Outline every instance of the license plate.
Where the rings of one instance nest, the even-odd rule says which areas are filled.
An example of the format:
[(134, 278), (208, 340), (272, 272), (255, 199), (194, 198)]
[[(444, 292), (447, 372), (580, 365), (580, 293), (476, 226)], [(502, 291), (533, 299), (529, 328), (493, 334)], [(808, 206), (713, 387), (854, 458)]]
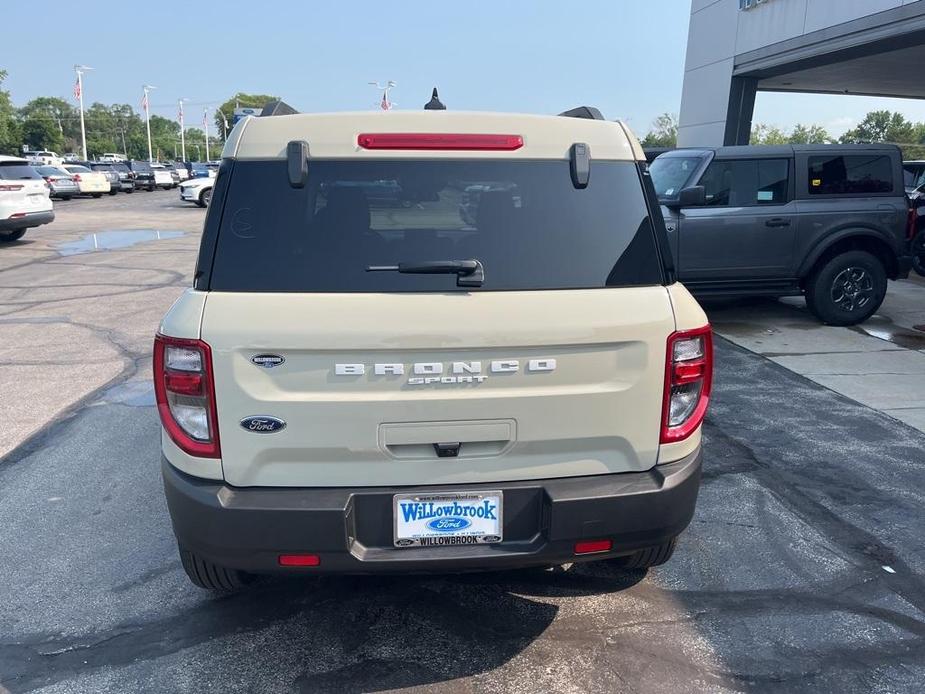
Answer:
[(34, 206), (38, 206), (42, 201), (45, 195), (41, 194), (30, 194), (28, 197), (29, 203)]
[(502, 542), (503, 495), (501, 491), (481, 492), (463, 492), (448, 494), (401, 494), (393, 496), (394, 520), (394, 545), (399, 548), (418, 547), (442, 547), (489, 544)]

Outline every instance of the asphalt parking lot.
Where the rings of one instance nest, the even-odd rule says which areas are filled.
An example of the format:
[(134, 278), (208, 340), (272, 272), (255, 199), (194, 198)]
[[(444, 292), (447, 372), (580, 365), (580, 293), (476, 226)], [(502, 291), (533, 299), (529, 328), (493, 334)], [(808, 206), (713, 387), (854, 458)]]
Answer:
[[(160, 316), (191, 279), (203, 211), (180, 202), (176, 190), (56, 204), (57, 221), (0, 250), (0, 494), (0, 638), (0, 691), (84, 692), (91, 691), (383, 691), (408, 687), (437, 692), (921, 691), (925, 669), (925, 434), (881, 407), (843, 394), (848, 387), (796, 358), (813, 356), (800, 339), (839, 355), (864, 354), (862, 370), (888, 352), (908, 351), (914, 361), (925, 348), (808, 324), (798, 303), (751, 302), (710, 306), (711, 319), (729, 339), (717, 339), (716, 393), (706, 427), (705, 472), (697, 513), (672, 562), (650, 572), (626, 572), (601, 564), (571, 565), (560, 570), (450, 576), (265, 579), (243, 594), (219, 598), (189, 586), (178, 560), (160, 487), (158, 427), (149, 380), (151, 339)], [(925, 298), (925, 286), (909, 282), (891, 287), (891, 306)], [(895, 394), (899, 404), (923, 397), (906, 377), (907, 390)], [(861, 336), (897, 347), (854, 347)]]

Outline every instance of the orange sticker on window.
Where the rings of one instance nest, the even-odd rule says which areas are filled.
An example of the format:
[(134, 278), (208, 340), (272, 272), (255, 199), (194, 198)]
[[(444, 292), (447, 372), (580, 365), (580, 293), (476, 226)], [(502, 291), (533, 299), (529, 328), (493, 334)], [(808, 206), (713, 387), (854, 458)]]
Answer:
[(819, 179), (812, 179), (812, 186), (815, 187), (821, 186), (823, 180)]

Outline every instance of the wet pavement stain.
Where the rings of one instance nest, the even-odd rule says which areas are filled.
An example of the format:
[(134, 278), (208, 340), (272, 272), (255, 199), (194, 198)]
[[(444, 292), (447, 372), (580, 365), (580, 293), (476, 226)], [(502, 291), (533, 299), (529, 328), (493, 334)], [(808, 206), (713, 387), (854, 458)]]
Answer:
[(115, 230), (98, 232), (86, 235), (80, 240), (63, 243), (56, 246), (58, 253), (63, 256), (68, 256), (99, 251), (126, 248), (142, 242), (171, 239), (183, 236), (187, 232), (147, 229), (139, 230)]
[(891, 343), (903, 348), (913, 350), (925, 350), (925, 334), (916, 331), (920, 328), (925, 326), (916, 326), (915, 330), (896, 325), (889, 319), (876, 314), (863, 324), (851, 328), (861, 334), (865, 334)]

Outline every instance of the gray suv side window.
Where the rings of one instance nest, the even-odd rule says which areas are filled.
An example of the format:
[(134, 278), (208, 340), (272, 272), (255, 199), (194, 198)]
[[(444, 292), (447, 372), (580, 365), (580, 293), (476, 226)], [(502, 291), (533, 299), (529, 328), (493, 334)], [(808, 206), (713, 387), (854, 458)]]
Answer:
[(737, 207), (783, 204), (789, 201), (789, 159), (757, 159), (753, 160), (714, 160), (701, 177), (700, 184), (705, 187), (706, 205)]
[(809, 179), (809, 194), (814, 195), (852, 195), (878, 193), (890, 193), (893, 189), (892, 163), (890, 157), (881, 155), (838, 155), (836, 156), (812, 156), (808, 157)]

